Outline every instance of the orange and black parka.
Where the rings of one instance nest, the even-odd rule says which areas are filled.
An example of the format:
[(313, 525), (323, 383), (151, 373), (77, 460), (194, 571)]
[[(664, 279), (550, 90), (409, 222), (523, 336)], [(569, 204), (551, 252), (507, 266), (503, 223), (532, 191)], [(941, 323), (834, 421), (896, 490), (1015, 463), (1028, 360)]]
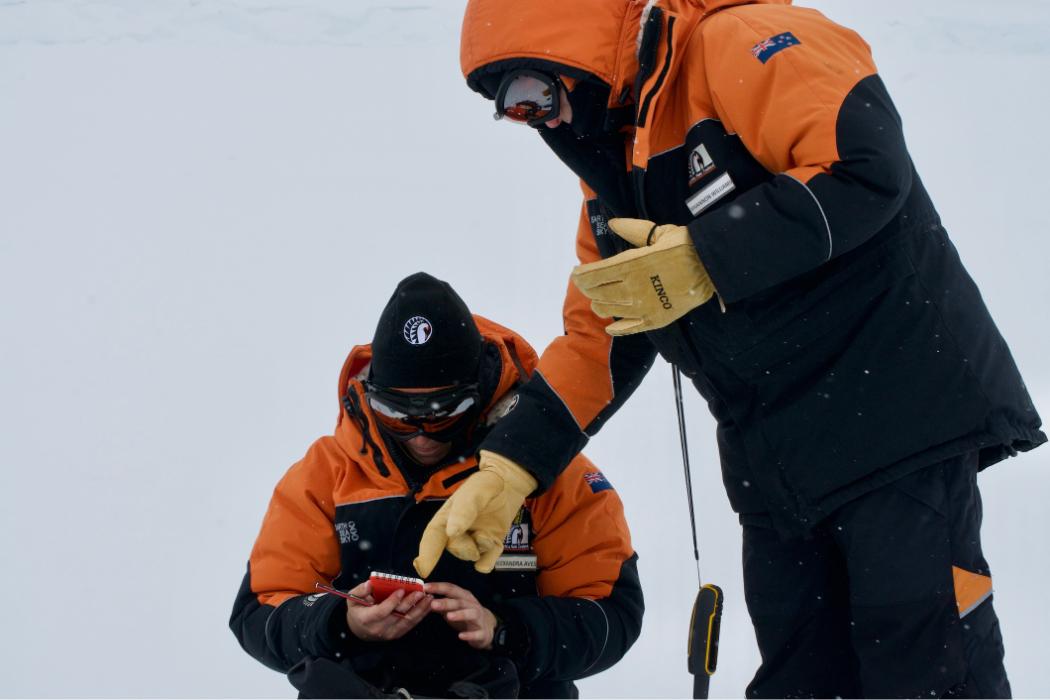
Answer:
[[(266, 665), (283, 673), (308, 657), (352, 662), (363, 673), (409, 660), (413, 669), (454, 668), (456, 658), (471, 651), (436, 613), (429, 615), (403, 639), (381, 645), (357, 641), (346, 626), (344, 599), (317, 593), (316, 582), (347, 590), (367, 579), (373, 570), (415, 577), (412, 565), (424, 527), (449, 495), (477, 470), (472, 444), (462, 457), (453, 456), (432, 470), (412, 466), (398, 446), (379, 432), (360, 383), (367, 375), (372, 349), (367, 345), (353, 348), (339, 378), (340, 413), (334, 434), (318, 439), (277, 484), (252, 551), (229, 624), (245, 651)], [(508, 533), (504, 553), (491, 575), (475, 573), (472, 564), (444, 554), (429, 580), (450, 582), (468, 589), (512, 629), (512, 657), (525, 691), (553, 697), (572, 695), (572, 680), (605, 670), (623, 656), (639, 635), (643, 609), (636, 560), (619, 495), (600, 470), (580, 454), (543, 493), (527, 500)], [(536, 353), (519, 335), (480, 316), (474, 316), (486, 345), (482, 387), (486, 410), (479, 422), (478, 440), (498, 416), (515, 407), (517, 389), (537, 363)]]
[(946, 233), (908, 154), (901, 120), (862, 37), (819, 13), (781, 0), (468, 0), (462, 32), (461, 63), (468, 85), (490, 99), (506, 71), (525, 67), (560, 75), (571, 97), (583, 85), (604, 98), (605, 121), (537, 129), (539, 137), (581, 178), (584, 200), (576, 235), (576, 255), (583, 264), (615, 255), (627, 245), (606, 228), (612, 215), (686, 226), (719, 297), (662, 330), (612, 339), (579, 291), (569, 284), (563, 312), (565, 333), (547, 347), (517, 409), (482, 446), (517, 461), (547, 484), (635, 390), (658, 353), (691, 378), (717, 420), (723, 477), (733, 508), (745, 518), (770, 519), (783, 534), (802, 534), (844, 502), (920, 467), (971, 450), (979, 450), (981, 468), (1046, 441), (1040, 421), (1008, 349)]

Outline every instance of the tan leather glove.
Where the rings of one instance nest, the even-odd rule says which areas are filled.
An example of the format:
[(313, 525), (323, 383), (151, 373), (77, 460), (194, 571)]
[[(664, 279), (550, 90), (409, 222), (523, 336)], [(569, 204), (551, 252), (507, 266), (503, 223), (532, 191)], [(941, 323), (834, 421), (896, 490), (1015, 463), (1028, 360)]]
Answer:
[(637, 248), (597, 262), (575, 267), (571, 278), (584, 295), (592, 300), (592, 309), (599, 317), (620, 317), (605, 329), (612, 336), (632, 334), (662, 328), (711, 299), (715, 292), (712, 281), (699, 258), (685, 226), (669, 225), (658, 226), (651, 221), (621, 218), (609, 220), (609, 228)]
[(512, 523), (527, 496), (537, 489), (538, 483), (525, 469), (499, 454), (483, 450), (479, 454), (479, 472), (470, 476), (450, 497), (438, 511), (427, 526), (422, 536), (418, 555), (412, 564), (422, 578), (429, 576), (445, 549), (460, 559), (475, 562), (475, 569), (482, 573), (490, 573), (503, 550), (503, 544)]

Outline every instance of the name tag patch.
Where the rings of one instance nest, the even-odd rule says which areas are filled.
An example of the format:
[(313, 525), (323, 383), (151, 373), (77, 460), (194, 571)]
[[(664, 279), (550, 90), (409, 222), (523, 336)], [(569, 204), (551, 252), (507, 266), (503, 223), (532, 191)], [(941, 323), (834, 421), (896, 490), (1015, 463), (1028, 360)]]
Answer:
[(537, 559), (536, 555), (530, 554), (503, 554), (497, 559), (494, 569), (497, 571), (537, 571)]
[(696, 216), (730, 193), (735, 190), (735, 185), (729, 173), (724, 173), (711, 183), (685, 200), (686, 204), (693, 216)]

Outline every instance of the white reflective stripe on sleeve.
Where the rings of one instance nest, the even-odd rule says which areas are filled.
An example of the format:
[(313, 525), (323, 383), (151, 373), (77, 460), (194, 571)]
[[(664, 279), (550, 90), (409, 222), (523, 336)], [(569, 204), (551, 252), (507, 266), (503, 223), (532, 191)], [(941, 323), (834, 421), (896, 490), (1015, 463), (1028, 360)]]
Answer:
[(822, 206), (817, 198), (810, 188), (800, 180), (787, 173), (782, 173), (787, 177), (799, 184), (811, 197), (817, 206), (825, 225), (828, 239), (828, 254), (825, 262), (832, 259), (833, 243), (833, 239), (832, 234), (828, 220)]
[(593, 661), (588, 666), (584, 671), (585, 672), (589, 670), (601, 657), (607, 645), (610, 629), (610, 627), (607, 615), (601, 605), (594, 600), (583, 598), (582, 600), (592, 603), (598, 607), (602, 614), (605, 622), (605, 636), (600, 650)]

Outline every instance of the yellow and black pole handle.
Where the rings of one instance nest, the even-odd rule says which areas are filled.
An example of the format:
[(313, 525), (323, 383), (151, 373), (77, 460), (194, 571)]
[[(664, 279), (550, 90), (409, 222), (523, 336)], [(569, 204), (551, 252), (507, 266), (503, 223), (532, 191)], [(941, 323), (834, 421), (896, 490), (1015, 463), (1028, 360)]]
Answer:
[(719, 636), (723, 602), (722, 590), (716, 585), (708, 584), (701, 587), (694, 603), (690, 625), (690, 634), (688, 644), (688, 670), (694, 677), (693, 698), (709, 698), (710, 679), (717, 667)]
[(688, 503), (699, 589), (692, 611), (687, 649), (688, 669), (694, 677), (693, 698), (705, 699), (709, 697), (710, 678), (716, 671), (720, 625), (723, 605), (723, 592), (717, 585), (703, 584), (700, 572), (698, 542), (693, 497), (680, 373), (676, 365), (672, 365), (674, 388)]

